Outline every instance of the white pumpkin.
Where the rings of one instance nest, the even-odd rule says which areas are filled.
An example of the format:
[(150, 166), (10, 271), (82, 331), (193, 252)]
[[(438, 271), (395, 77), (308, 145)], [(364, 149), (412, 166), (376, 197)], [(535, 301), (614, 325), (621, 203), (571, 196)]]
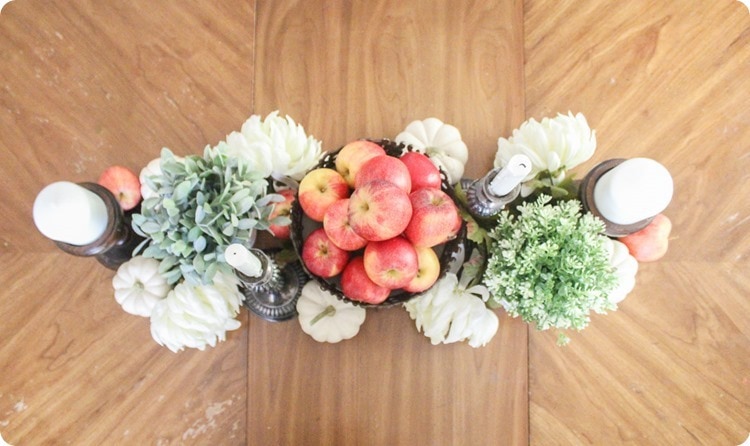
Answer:
[(140, 256), (136, 256), (123, 264), (119, 267), (112, 281), (116, 301), (121, 305), (126, 312), (140, 316), (149, 317), (155, 304), (166, 297), (172, 288), (167, 281), (159, 272), (159, 260)]
[(465, 165), (468, 159), (468, 150), (466, 144), (462, 141), (460, 132), (456, 127), (444, 123), (436, 118), (428, 118), (422, 121), (417, 120), (410, 123), (403, 132), (398, 135), (395, 140), (410, 145), (418, 151), (427, 154), (434, 164), (445, 171), (451, 185), (456, 184), (463, 176)]
[(296, 306), (299, 322), (303, 331), (319, 342), (336, 343), (353, 337), (358, 333), (366, 315), (366, 309), (341, 300), (327, 291), (323, 290), (317, 282), (309, 281), (303, 288)]
[(618, 303), (625, 299), (626, 295), (635, 287), (635, 277), (638, 270), (638, 261), (630, 254), (626, 245), (621, 242), (605, 237), (609, 242), (605, 243), (610, 254), (610, 264), (615, 269), (615, 273), (619, 281), (618, 285), (615, 288), (609, 295), (609, 300), (613, 303)]

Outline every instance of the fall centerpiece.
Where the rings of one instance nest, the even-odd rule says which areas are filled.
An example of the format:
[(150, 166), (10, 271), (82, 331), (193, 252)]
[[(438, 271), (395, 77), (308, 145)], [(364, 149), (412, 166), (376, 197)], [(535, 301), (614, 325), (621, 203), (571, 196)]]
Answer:
[[(129, 313), (150, 318), (153, 339), (172, 350), (213, 346), (240, 325), (236, 317), (243, 304), (257, 314), (259, 304), (293, 311), (303, 331), (319, 342), (338, 342), (356, 336), (371, 307), (402, 307), (433, 344), (465, 341), (474, 348), (488, 344), (499, 328), (498, 311), (517, 317), (541, 330), (557, 329), (561, 345), (568, 342), (565, 330), (581, 330), (590, 323), (590, 314), (613, 311), (634, 286), (639, 261), (655, 261), (665, 253), (671, 224), (663, 212), (672, 197), (672, 178), (660, 164), (650, 159), (606, 160), (577, 181), (570, 170), (594, 156), (597, 138), (581, 113), (524, 122), (509, 138), (499, 137), (494, 169), (481, 179), (463, 178), (469, 152), (458, 129), (435, 118), (413, 121), (392, 139), (357, 139), (327, 152), (291, 118), (273, 112), (264, 118), (254, 115), (215, 146), (206, 147), (201, 155), (176, 155), (166, 148), (138, 174), (119, 166), (98, 182), (112, 202), (103, 201), (81, 185), (50, 185), (36, 198), (34, 216), (40, 231), (55, 241), (82, 247), (73, 254), (106, 256), (118, 238), (135, 237), (141, 242), (115, 272), (113, 287), (116, 300)], [(53, 223), (56, 208), (74, 205), (86, 212)], [(256, 236), (264, 230), (277, 240), (268, 251), (255, 248)], [(103, 249), (96, 249), (106, 231), (121, 235)], [(119, 215), (129, 224), (114, 231), (110, 215)], [(297, 273), (284, 274), (298, 263)]]

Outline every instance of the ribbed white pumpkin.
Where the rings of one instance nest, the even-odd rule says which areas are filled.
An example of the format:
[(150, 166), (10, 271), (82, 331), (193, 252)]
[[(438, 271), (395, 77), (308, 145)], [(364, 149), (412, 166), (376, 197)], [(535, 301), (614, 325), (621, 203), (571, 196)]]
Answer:
[(336, 343), (354, 337), (359, 331), (361, 326), (364, 322), (367, 311), (363, 308), (341, 300), (327, 291), (323, 290), (319, 284), (314, 281), (309, 281), (304, 287), (296, 305), (298, 320), (303, 331), (319, 342)]
[(422, 120), (417, 120), (410, 123), (403, 132), (396, 136), (395, 140), (410, 145), (416, 150), (429, 156), (434, 164), (445, 171), (451, 184), (455, 184), (462, 178), (468, 157), (468, 150), (466, 144), (462, 141), (460, 132), (457, 128), (433, 117)]
[(122, 307), (128, 313), (140, 316), (148, 317), (156, 303), (165, 298), (171, 289), (165, 278), (158, 272), (160, 261), (142, 256), (136, 256), (123, 264), (119, 267), (112, 281), (115, 299)]
[(609, 294), (609, 300), (614, 303), (618, 303), (625, 299), (627, 295), (634, 288), (636, 280), (635, 279), (638, 268), (638, 261), (630, 254), (626, 245), (619, 241), (608, 238), (607, 248), (610, 254), (610, 263), (615, 269), (615, 273), (619, 281), (618, 286)]

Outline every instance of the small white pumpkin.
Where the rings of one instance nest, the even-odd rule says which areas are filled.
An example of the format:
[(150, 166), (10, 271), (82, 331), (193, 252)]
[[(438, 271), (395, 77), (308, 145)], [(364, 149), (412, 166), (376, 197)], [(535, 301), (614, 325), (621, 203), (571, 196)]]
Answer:
[(618, 284), (612, 292), (610, 292), (609, 299), (612, 303), (618, 303), (625, 299), (628, 293), (631, 292), (635, 285), (635, 277), (638, 270), (638, 261), (630, 254), (626, 245), (621, 242), (605, 237), (609, 242), (605, 243), (610, 254), (610, 264), (615, 270), (615, 274), (619, 280)]
[(468, 157), (468, 150), (466, 144), (462, 141), (460, 132), (457, 128), (433, 117), (421, 121), (417, 120), (412, 122), (394, 140), (408, 144), (418, 151), (427, 154), (434, 164), (445, 171), (451, 185), (456, 184), (462, 178)]
[(167, 281), (159, 272), (159, 260), (140, 256), (136, 256), (119, 267), (112, 281), (116, 301), (121, 305), (126, 312), (140, 316), (149, 317), (155, 304), (166, 297), (172, 288)]
[(366, 309), (341, 300), (327, 291), (323, 290), (319, 284), (314, 281), (309, 281), (303, 288), (296, 306), (299, 322), (303, 331), (319, 342), (336, 343), (353, 337), (358, 333), (366, 315)]

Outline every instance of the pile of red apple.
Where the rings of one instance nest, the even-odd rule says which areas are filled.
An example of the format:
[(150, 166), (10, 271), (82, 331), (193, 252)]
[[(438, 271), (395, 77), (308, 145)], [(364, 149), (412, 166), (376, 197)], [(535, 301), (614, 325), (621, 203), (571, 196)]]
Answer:
[(306, 237), (302, 247), (301, 258), (308, 272), (323, 279), (339, 278), (341, 291), (349, 299), (370, 304), (380, 304), (395, 290), (417, 293), (432, 287), (440, 273), (440, 263), (435, 248), (456, 236), (462, 221), (455, 203), (442, 189), (440, 172), (426, 155), (409, 151), (400, 157), (389, 156), (381, 145), (367, 140), (358, 140), (348, 144), (339, 151), (335, 160), (335, 168), (320, 167), (308, 172), (299, 185), (298, 202), (304, 214), (319, 225)]

